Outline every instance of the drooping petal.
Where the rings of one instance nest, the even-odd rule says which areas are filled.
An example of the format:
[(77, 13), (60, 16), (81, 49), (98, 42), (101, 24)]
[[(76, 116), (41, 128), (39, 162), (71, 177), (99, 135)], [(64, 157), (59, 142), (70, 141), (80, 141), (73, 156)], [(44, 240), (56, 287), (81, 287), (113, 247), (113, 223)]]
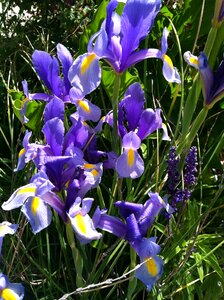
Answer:
[(184, 59), (187, 63), (188, 64), (193, 67), (197, 69), (199, 68), (198, 63), (198, 57), (193, 55), (192, 55), (190, 51), (188, 51), (184, 53)]
[(1, 223), (0, 224), (0, 254), (1, 256), (2, 244), (3, 238), (6, 234), (10, 234), (11, 235), (15, 233), (18, 228), (18, 225), (17, 224), (13, 224), (9, 222), (5, 221)]
[(136, 270), (135, 277), (142, 281), (146, 286), (148, 291), (150, 291), (155, 282), (159, 279), (163, 272), (163, 267), (164, 263), (163, 263), (162, 259), (156, 256), (152, 256), (154, 257), (148, 257), (144, 258), (145, 263), (143, 264)]
[(22, 300), (24, 296), (24, 287), (19, 283), (13, 283), (9, 282), (8, 277), (5, 275), (1, 273), (0, 274), (0, 295), (2, 300)]
[(102, 236), (102, 234), (96, 231), (96, 230), (92, 221), (92, 220), (88, 214), (84, 215), (83, 215), (80, 213), (79, 213), (74, 216), (70, 215), (70, 211), (68, 214), (68, 216), (71, 222), (73, 228), (75, 232), (77, 237), (81, 243), (85, 244), (91, 242), (92, 240), (96, 240), (101, 238)]
[(74, 62), (69, 70), (68, 75), (68, 77), (72, 86), (73, 86), (72, 91), (73, 91), (71, 95), (72, 96), (72, 100), (76, 100), (83, 99), (85, 95), (89, 94), (91, 92), (97, 88), (99, 86), (101, 78), (101, 71), (99, 63), (99, 59), (96, 55), (95, 53), (87, 53), (78, 57)]
[(51, 222), (51, 220), (52, 214), (50, 209), (47, 204), (45, 204), (43, 200), (39, 197), (35, 196), (36, 197), (29, 197), (27, 201), (24, 204), (21, 210), (25, 215), (29, 221), (32, 228), (33, 233), (35, 234), (48, 227)]
[[(78, 100), (74, 102), (77, 108), (77, 111), (82, 120), (86, 121), (90, 120), (96, 122), (98, 121), (101, 115), (101, 111), (99, 107), (93, 104), (88, 100), (86, 99), (81, 99), (83, 100)], [(71, 90), (70, 95), (72, 99), (72, 94), (73, 90)]]
[(116, 170), (118, 173), (119, 177), (126, 178), (130, 177), (133, 179), (141, 176), (144, 171), (144, 163), (142, 159), (138, 153), (137, 152), (137, 151), (130, 148), (131, 149), (125, 149), (123, 153), (118, 157), (116, 164)]
[(156, 242), (156, 237), (153, 237), (149, 238), (143, 238), (139, 244), (139, 247), (137, 253), (140, 257), (141, 259), (145, 258), (149, 256), (151, 256), (151, 257), (156, 255), (160, 252), (161, 248)]
[(36, 189), (37, 189), (35, 184), (31, 183), (31, 184), (26, 185), (17, 189), (11, 196), (7, 201), (2, 204), (2, 209), (5, 210), (11, 210), (19, 207), (22, 206), (28, 197), (34, 197), (36, 194)]

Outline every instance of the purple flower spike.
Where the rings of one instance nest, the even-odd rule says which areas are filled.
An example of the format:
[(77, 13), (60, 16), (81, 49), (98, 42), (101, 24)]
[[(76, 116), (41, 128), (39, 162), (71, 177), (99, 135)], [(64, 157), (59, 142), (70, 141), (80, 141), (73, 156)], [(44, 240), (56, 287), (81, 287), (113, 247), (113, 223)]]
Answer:
[(140, 146), (141, 142), (140, 138), (134, 132), (130, 132), (124, 136), (122, 141), (122, 145), (124, 149), (123, 155), (122, 153), (120, 157), (118, 157), (116, 164), (116, 170), (118, 173), (120, 177), (124, 177), (125, 178), (130, 177), (133, 179), (141, 176), (144, 171), (144, 163), (142, 159), (138, 153), (137, 150)]
[[(91, 242), (92, 240), (96, 240), (102, 238), (102, 234), (96, 231), (94, 224), (88, 213), (91, 207), (92, 203), (94, 199), (90, 198), (85, 198), (82, 200), (78, 197), (75, 201), (74, 203), (69, 210), (67, 214), (71, 222), (73, 228), (79, 241), (84, 244)], [(82, 204), (82, 207), (80, 207), (80, 204)]]

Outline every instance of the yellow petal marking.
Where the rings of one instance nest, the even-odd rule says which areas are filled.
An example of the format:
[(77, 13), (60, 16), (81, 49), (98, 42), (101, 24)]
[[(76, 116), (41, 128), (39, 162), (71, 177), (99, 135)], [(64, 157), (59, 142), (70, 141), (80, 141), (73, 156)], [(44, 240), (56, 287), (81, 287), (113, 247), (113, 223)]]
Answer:
[(155, 260), (151, 257), (150, 257), (145, 260), (147, 260), (146, 263), (147, 269), (150, 274), (155, 277), (157, 274), (157, 266)]
[(19, 153), (18, 156), (21, 157), (24, 153), (25, 155), (25, 150), (26, 149), (22, 148)]
[(33, 197), (31, 205), (31, 210), (33, 215), (36, 215), (40, 202), (40, 198), (38, 197)]
[(78, 227), (80, 231), (84, 234), (86, 234), (87, 230), (86, 229), (85, 222), (83, 216), (81, 214), (77, 214), (75, 217), (77, 224)]
[(78, 100), (78, 104), (85, 112), (90, 113), (90, 108), (87, 102), (83, 100)]
[(133, 149), (129, 149), (127, 155), (127, 162), (130, 168), (132, 166), (134, 162), (135, 154)]
[(84, 163), (84, 167), (87, 169), (93, 169), (95, 167), (93, 166), (95, 165), (86, 163), (85, 165)]
[(81, 69), (81, 74), (83, 75), (85, 74), (87, 70), (90, 66), (94, 60), (96, 56), (96, 55), (97, 54), (93, 53), (84, 58), (83, 62), (82, 60)]
[(0, 228), (0, 235), (1, 235), (3, 231), (4, 231), (7, 226), (8, 225), (1, 225)]
[(36, 193), (36, 187), (28, 187), (20, 189), (17, 193), (17, 195), (28, 193)]
[(1, 296), (3, 300), (16, 300), (17, 298), (17, 294), (16, 296), (15, 292), (10, 289), (5, 288), (5, 289), (2, 290), (0, 294), (0, 296)]
[(99, 172), (95, 169), (94, 169), (90, 172), (92, 173), (95, 178), (99, 173)]
[(196, 65), (198, 65), (198, 59), (194, 57), (190, 57), (189, 60), (190, 63)]
[(168, 55), (164, 54), (163, 57), (163, 59), (167, 62), (171, 69), (175, 68), (174, 67), (172, 61)]

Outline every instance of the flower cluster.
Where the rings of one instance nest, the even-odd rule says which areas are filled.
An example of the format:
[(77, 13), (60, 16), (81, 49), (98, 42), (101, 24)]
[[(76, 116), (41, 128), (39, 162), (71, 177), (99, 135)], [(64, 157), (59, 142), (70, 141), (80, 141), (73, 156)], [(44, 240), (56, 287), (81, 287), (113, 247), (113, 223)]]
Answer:
[[(6, 202), (2, 203), (2, 208), (9, 211), (19, 207), (30, 223), (33, 233), (36, 234), (51, 224), (53, 208), (66, 224), (70, 223), (79, 241), (84, 244), (100, 239), (103, 234), (97, 230), (107, 231), (118, 237), (127, 240), (139, 256), (143, 263), (136, 273), (136, 277), (143, 281), (149, 291), (163, 272), (163, 260), (156, 255), (160, 252), (160, 247), (156, 243), (156, 237), (146, 238), (147, 232), (162, 209), (169, 210), (168, 206), (157, 193), (149, 193), (150, 199), (143, 204), (118, 201), (114, 204), (119, 210), (122, 218), (108, 215), (106, 210), (97, 206), (91, 217), (90, 211), (95, 201), (87, 195), (90, 190), (95, 188), (100, 184), (105, 168), (110, 168), (117, 172), (119, 178), (138, 178), (144, 173), (144, 162), (139, 152), (142, 141), (155, 131), (163, 129), (163, 140), (169, 140), (168, 136), (162, 121), (160, 109), (144, 108), (145, 98), (142, 87), (138, 82), (129, 86), (118, 106), (117, 120), (113, 111), (102, 117), (100, 108), (85, 97), (96, 89), (101, 81), (101, 71), (100, 60), (104, 60), (110, 65), (117, 76), (121, 76), (123, 72), (141, 60), (148, 58), (160, 58), (163, 63), (163, 76), (170, 82), (180, 83), (180, 77), (170, 58), (166, 53), (168, 48), (167, 40), (168, 32), (165, 27), (162, 37), (161, 50), (155, 49), (148, 49), (138, 50), (139, 44), (148, 34), (152, 27), (156, 16), (159, 11), (161, 4), (160, 0), (147, 1), (137, 0), (126, 0), (121, 16), (115, 11), (119, 1), (111, 0), (107, 7), (107, 15), (99, 31), (91, 37), (86, 53), (77, 57), (74, 61), (68, 49), (61, 44), (57, 44), (57, 57), (51, 57), (47, 52), (35, 50), (32, 57), (33, 66), (48, 91), (33, 94), (29, 93), (27, 81), (23, 80), (23, 89), (26, 97), (21, 110), (21, 120), (25, 125), (28, 121), (26, 114), (26, 108), (29, 101), (41, 100), (46, 103), (43, 115), (42, 142), (32, 142), (32, 132), (26, 131), (23, 141), (23, 149), (20, 151), (16, 171), (23, 169), (27, 163), (33, 163), (36, 171), (29, 183), (17, 189)], [(103, 151), (97, 147), (98, 137), (103, 129), (103, 123), (113, 126), (117, 121), (117, 135), (122, 145), (122, 153), (116, 153), (112, 151)], [(70, 115), (70, 126), (65, 125), (65, 109), (68, 104), (76, 106), (76, 112)], [(2, 276), (3, 288), (9, 285)], [(192, 178), (186, 175), (186, 179), (192, 184)]]
[(166, 185), (167, 193), (172, 199), (171, 205), (175, 212), (177, 210), (176, 206), (178, 202), (185, 201), (190, 198), (193, 188), (196, 183), (196, 176), (198, 163), (197, 158), (197, 149), (194, 145), (190, 149), (188, 154), (186, 158), (184, 169), (184, 187), (180, 187), (181, 181), (181, 175), (179, 169), (180, 164), (180, 160), (176, 153), (176, 147), (171, 147), (167, 160), (167, 174), (168, 176)]

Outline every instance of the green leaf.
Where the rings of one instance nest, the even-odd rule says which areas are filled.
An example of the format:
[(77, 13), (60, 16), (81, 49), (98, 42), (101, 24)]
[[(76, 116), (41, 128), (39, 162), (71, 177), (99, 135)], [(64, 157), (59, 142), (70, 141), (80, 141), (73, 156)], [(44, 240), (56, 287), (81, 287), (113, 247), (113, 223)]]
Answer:
[(202, 263), (202, 259), (201, 254), (200, 255), (197, 251), (196, 253), (193, 253), (193, 257), (194, 257), (197, 264), (197, 268), (199, 276), (201, 282), (203, 282), (204, 276), (204, 271)]
[[(108, 66), (103, 66), (102, 69), (102, 83), (109, 97), (112, 98), (113, 94), (114, 82), (115, 78), (115, 74), (112, 68)], [(119, 91), (120, 98), (122, 97), (129, 86), (135, 82), (140, 80), (139, 79), (138, 73), (136, 69), (131, 69), (133, 70), (133, 74), (132, 74), (128, 71), (127, 71), (122, 75), (121, 80), (120, 93)]]

